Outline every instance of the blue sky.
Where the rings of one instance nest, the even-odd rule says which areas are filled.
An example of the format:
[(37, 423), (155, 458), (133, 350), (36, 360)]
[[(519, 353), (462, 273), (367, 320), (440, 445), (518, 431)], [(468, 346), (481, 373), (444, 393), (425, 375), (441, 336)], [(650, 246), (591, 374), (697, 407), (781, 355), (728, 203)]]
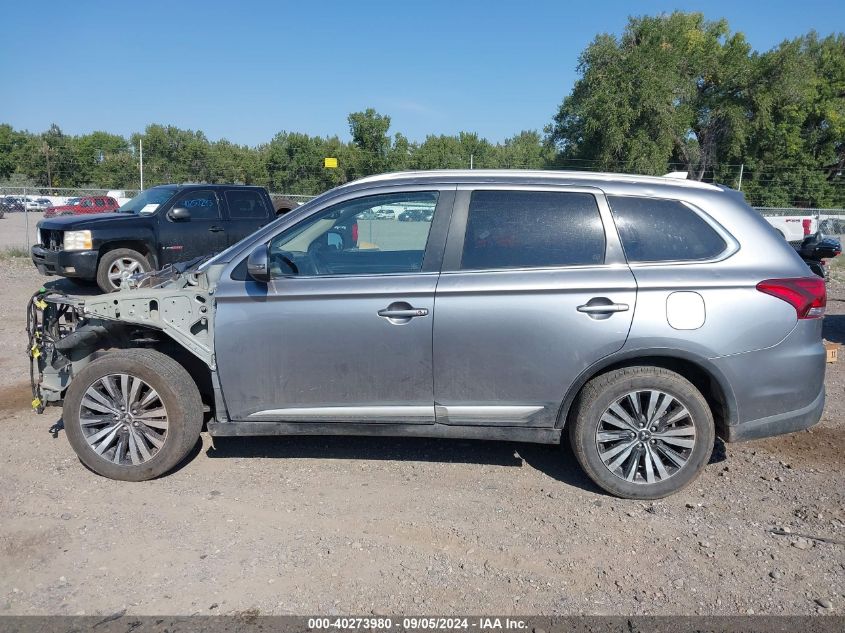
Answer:
[(405, 1), (239, 2), (156, 0), (48, 2), (6, 2), (2, 12), (4, 26), (0, 46), (0, 122), (39, 132), (54, 122), (73, 135), (98, 130), (124, 134), (142, 130), (150, 122), (203, 130), (212, 140), (223, 138), (250, 145), (268, 141), (281, 129), (348, 138), (347, 114), (370, 106), (392, 117), (392, 129), (420, 141), (428, 134), (473, 131), (496, 142), (525, 129), (543, 129), (575, 82), (578, 55), (598, 32), (621, 33), (629, 14), (653, 14), (675, 10), (703, 10), (710, 20), (725, 16), (733, 29), (743, 31), (754, 49), (767, 50), (781, 41), (814, 29), (824, 35), (845, 28), (845, 2), (838, 0), (664, 2), (464, 1)]

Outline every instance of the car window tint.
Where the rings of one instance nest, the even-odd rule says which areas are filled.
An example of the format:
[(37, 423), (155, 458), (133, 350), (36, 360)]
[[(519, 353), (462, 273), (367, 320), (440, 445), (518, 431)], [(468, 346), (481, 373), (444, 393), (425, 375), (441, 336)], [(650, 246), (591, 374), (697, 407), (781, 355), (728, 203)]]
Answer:
[(212, 191), (192, 191), (185, 194), (179, 201), (175, 203), (174, 207), (184, 207), (191, 213), (191, 220), (205, 220), (218, 219), (220, 216), (219, 211), (219, 207), (215, 193)]
[(690, 261), (710, 259), (723, 252), (727, 245), (723, 238), (702, 218), (694, 211), (679, 201), (625, 196), (607, 196), (628, 262)]
[(100, 198), (96, 198), (95, 200), (94, 198), (94, 202), (97, 207), (103, 207), (105, 206), (105, 202), (104, 200)]
[(229, 209), (229, 214), (232, 219), (256, 219), (268, 217), (268, 212), (262, 196), (257, 191), (245, 190), (232, 190), (225, 193), (226, 199)]
[(323, 210), (285, 231), (269, 242), (271, 271), (275, 276), (288, 275), (343, 275), (408, 273), (421, 271), (431, 225), (438, 197), (438, 192), (410, 192), (369, 196), (343, 202)]
[(583, 193), (534, 192), (516, 191), (474, 191), (471, 197), (461, 265), (461, 269), (484, 269), (589, 265), (602, 264), (604, 260), (605, 236), (595, 196)]

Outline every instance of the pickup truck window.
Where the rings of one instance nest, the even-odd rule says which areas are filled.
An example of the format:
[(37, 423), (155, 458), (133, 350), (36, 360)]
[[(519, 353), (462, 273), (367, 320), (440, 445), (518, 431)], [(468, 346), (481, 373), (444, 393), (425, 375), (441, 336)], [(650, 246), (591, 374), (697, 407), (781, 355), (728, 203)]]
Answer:
[(263, 199), (259, 192), (247, 190), (232, 190), (225, 193), (231, 219), (254, 219), (267, 218), (269, 214)]
[(211, 220), (220, 218), (220, 213), (217, 198), (214, 192), (209, 190), (198, 190), (196, 191), (190, 191), (184, 194), (174, 203), (173, 207), (184, 207), (191, 213), (191, 220)]
[(697, 261), (711, 259), (724, 251), (727, 245), (721, 236), (703, 219), (680, 201), (626, 196), (607, 196), (628, 262)]

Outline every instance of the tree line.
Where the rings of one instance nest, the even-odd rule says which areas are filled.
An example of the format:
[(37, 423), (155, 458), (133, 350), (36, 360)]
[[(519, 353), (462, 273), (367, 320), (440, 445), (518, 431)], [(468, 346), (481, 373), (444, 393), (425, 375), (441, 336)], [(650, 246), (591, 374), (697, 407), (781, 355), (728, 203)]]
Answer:
[[(102, 132), (68, 136), (55, 124), (40, 135), (0, 124), (0, 182), (48, 187), (138, 188), (138, 145), (143, 140), (145, 186), (169, 182), (234, 182), (263, 185), (276, 192), (315, 194), (358, 177), (394, 170), (462, 168), (586, 169), (661, 175), (669, 171), (687, 171), (690, 178), (741, 187), (751, 203), (764, 206), (845, 207), (845, 34), (822, 37), (813, 32), (784, 42), (765, 53), (753, 51), (741, 32), (732, 32), (725, 20), (708, 21), (701, 13), (675, 12), (667, 15), (631, 17), (622, 35), (598, 34), (577, 60), (579, 77), (544, 131), (528, 130), (495, 144), (468, 131), (453, 135), (431, 135), (417, 143), (390, 129), (390, 117), (370, 109), (348, 115), (350, 140), (282, 130), (268, 142), (252, 147), (221, 140), (211, 142), (202, 132), (155, 124), (128, 137)], [(337, 169), (324, 168), (324, 157), (338, 158)]]

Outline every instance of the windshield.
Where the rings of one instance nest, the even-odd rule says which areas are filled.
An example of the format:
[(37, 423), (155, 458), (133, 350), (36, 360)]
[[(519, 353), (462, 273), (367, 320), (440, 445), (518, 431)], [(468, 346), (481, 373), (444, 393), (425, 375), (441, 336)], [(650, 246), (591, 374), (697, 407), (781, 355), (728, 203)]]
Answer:
[(168, 201), (177, 192), (177, 187), (165, 186), (159, 186), (143, 191), (120, 207), (117, 211), (122, 213), (143, 214), (150, 214), (155, 212), (160, 205)]

